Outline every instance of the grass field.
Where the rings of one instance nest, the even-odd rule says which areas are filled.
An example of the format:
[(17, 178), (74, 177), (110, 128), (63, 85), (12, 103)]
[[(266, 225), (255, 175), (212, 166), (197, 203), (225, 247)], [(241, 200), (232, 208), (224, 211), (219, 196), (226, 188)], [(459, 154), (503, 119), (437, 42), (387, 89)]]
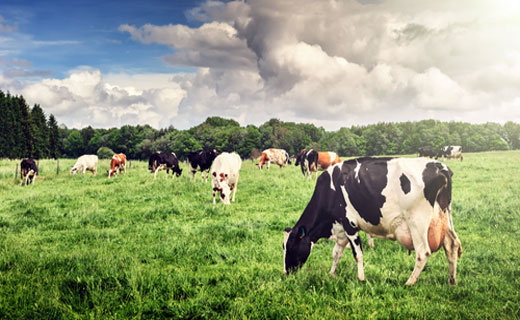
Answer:
[(443, 250), (432, 255), (417, 284), (411, 288), (404, 285), (413, 268), (415, 258), (396, 242), (375, 239), (375, 248), (369, 248), (363, 233), (366, 283), (357, 282), (356, 265), (349, 250), (345, 252), (334, 278), (327, 275), (331, 265), (332, 241), (320, 240), (301, 272), (288, 276), (282, 275), (282, 251), (283, 229), (294, 224), (301, 214), (313, 191), (315, 181), (304, 181), (298, 167), (283, 168), (273, 167), (267, 172), (259, 172), (250, 160), (243, 162), (235, 204), (213, 206), (210, 183), (202, 184), (198, 174), (196, 184), (188, 180), (186, 164), (181, 178), (166, 180), (162, 171), (154, 182), (145, 162), (133, 161), (127, 175), (108, 180), (104, 173), (108, 168), (108, 160), (101, 161), (98, 175), (67, 175), (75, 160), (60, 160), (62, 171), (57, 177), (55, 160), (40, 161), (40, 175), (33, 186), (22, 187), (13, 179), (17, 161), (0, 160), (0, 319), (144, 319), (167, 318), (228, 319), (363, 319), (412, 318), (453, 319), (519, 319), (520, 312), (520, 152), (464, 154), (464, 162), (449, 161), (448, 165), (454, 171), (453, 208), (455, 228), (465, 250), (458, 264), (458, 286), (448, 286), (448, 266)]

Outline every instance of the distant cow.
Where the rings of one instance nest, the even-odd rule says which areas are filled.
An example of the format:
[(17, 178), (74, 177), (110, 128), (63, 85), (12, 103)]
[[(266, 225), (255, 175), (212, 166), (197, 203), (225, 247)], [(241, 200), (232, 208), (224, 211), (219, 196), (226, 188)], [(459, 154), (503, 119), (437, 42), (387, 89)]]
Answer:
[(34, 160), (29, 158), (28, 159), (24, 159), (21, 161), (20, 170), (20, 176), (21, 180), (20, 185), (24, 185), (33, 184), (35, 179), (35, 177), (38, 173), (38, 168)]
[(92, 172), (94, 176), (95, 175), (97, 174), (98, 156), (96, 155), (83, 155), (78, 158), (74, 166), (71, 168), (70, 173), (72, 175), (76, 174), (79, 170), (83, 175), (88, 170)]
[(451, 204), (452, 172), (446, 165), (438, 161), (422, 158), (361, 158), (346, 161), (332, 166), (318, 178), (313, 195), (298, 221), (293, 228), (286, 228), (284, 240), (284, 273), (298, 270), (306, 261), (314, 244), (321, 238), (333, 238), (336, 242), (332, 255), (333, 261), (330, 274), (333, 275), (346, 245), (350, 243), (354, 257), (357, 263), (357, 276), (359, 281), (364, 281), (363, 253), (359, 236), (359, 229), (381, 238), (396, 240), (409, 250), (415, 250), (416, 258), (414, 269), (406, 284), (411, 286), (416, 282), (432, 252), (444, 247), (449, 267), (449, 284), (456, 284), (456, 273), (457, 259), (462, 255), (462, 247), (453, 225)]
[(175, 154), (170, 152), (162, 152), (160, 153), (155, 153), (150, 156), (149, 161), (149, 169), (154, 175), (155, 180), (158, 172), (158, 171), (162, 170), (166, 170), (166, 177), (168, 177), (169, 171), (171, 168), (172, 172), (172, 180), (176, 174), (178, 178), (182, 173), (182, 169), (180, 169), (179, 162)]
[(428, 146), (424, 146), (426, 147), (419, 147), (418, 150), (418, 156), (421, 157), (426, 157), (438, 159), (438, 153), (435, 149), (435, 148)]
[(461, 161), (463, 160), (462, 151), (462, 147), (460, 146), (445, 146), (441, 148), (440, 156), (441, 155), (445, 160), (448, 159), (459, 159), (459, 157)]
[(260, 160), (258, 164), (260, 170), (262, 170), (265, 163), (267, 170), (269, 170), (271, 161), (272, 163), (278, 164), (281, 168), (287, 164), (291, 164), (291, 161), (289, 159), (289, 154), (283, 149), (277, 149), (271, 148), (263, 151)]
[(202, 182), (207, 182), (208, 177), (210, 168), (214, 160), (218, 156), (218, 151), (214, 149), (210, 150), (202, 150), (190, 151), (188, 157), (189, 165), (189, 169), (193, 179), (195, 182), (195, 177), (197, 170), (201, 170), (201, 178)]
[(297, 158), (295, 164), (296, 165), (300, 164), (303, 176), (310, 179), (312, 171), (316, 173), (316, 179), (317, 177), (317, 170), (325, 170), (332, 165), (341, 162), (341, 160), (338, 155), (334, 152), (318, 152), (312, 149), (308, 150), (303, 149), (300, 153)]
[(211, 168), (212, 176), (213, 204), (216, 204), (216, 193), (219, 192), (221, 200), (224, 204), (230, 204), (230, 196), (232, 190), (233, 192), (232, 201), (235, 202), (235, 195), (237, 187), (241, 165), (241, 159), (239, 155), (235, 153), (230, 153), (224, 152), (216, 157)]
[(126, 155), (121, 153), (119, 154), (114, 154), (114, 155), (111, 160), (110, 167), (108, 171), (108, 178), (110, 178), (116, 174), (120, 173), (122, 169), (123, 170), (125, 175), (126, 175)]

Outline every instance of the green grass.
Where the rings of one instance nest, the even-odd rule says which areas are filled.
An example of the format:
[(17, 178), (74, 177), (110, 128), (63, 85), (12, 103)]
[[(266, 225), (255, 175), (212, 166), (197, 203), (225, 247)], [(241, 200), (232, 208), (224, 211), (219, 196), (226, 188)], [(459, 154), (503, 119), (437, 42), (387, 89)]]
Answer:
[(186, 164), (181, 178), (165, 180), (163, 171), (154, 182), (145, 162), (133, 161), (127, 175), (108, 180), (105, 173), (109, 160), (101, 161), (98, 175), (67, 175), (75, 160), (60, 159), (61, 174), (56, 176), (56, 161), (46, 160), (40, 162), (40, 175), (33, 186), (22, 187), (13, 179), (17, 161), (0, 160), (0, 319), (152, 319), (156, 318), (239, 319), (318, 319), (351, 318), (516, 319), (520, 317), (520, 152), (464, 154), (464, 162), (448, 161), (454, 173), (453, 205), (455, 228), (462, 242), (464, 253), (458, 264), (458, 286), (448, 286), (447, 261), (442, 250), (432, 255), (417, 284), (413, 288), (404, 285), (414, 266), (414, 257), (395, 242), (376, 239), (376, 248), (368, 248), (364, 234), (366, 283), (357, 282), (356, 265), (349, 250), (345, 252), (334, 278), (329, 277), (333, 241), (322, 240), (317, 244), (304, 268), (294, 275), (282, 276), (282, 230), (296, 222), (313, 193), (314, 181), (304, 181), (298, 167), (283, 168), (273, 167), (267, 172), (259, 172), (250, 160), (243, 162), (235, 204), (213, 206), (210, 183), (202, 184), (198, 174), (196, 184), (188, 180)]

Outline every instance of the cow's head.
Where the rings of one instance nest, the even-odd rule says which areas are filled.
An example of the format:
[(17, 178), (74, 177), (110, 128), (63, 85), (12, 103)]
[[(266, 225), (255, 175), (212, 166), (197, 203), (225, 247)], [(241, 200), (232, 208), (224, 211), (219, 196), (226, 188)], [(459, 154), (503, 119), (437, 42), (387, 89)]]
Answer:
[(228, 175), (223, 173), (221, 173), (217, 175), (217, 171), (212, 173), (213, 179), (214, 191), (218, 191), (220, 194), (221, 201), (225, 204), (230, 204), (231, 187), (228, 185), (227, 180)]
[(176, 168), (178, 169), (176, 172), (176, 176), (179, 177), (181, 176), (182, 172), (183, 169), (180, 168)]
[(158, 166), (157, 165), (157, 160), (150, 160), (149, 163), (149, 171), (152, 173), (154, 173)]
[(296, 157), (295, 166), (297, 166), (303, 161), (303, 157), (306, 152), (306, 149), (302, 149), (298, 155)]
[(110, 178), (114, 176), (115, 170), (109, 169), (111, 170), (107, 170), (108, 178)]
[(297, 271), (301, 268), (306, 261), (310, 254), (312, 248), (312, 244), (310, 238), (307, 234), (307, 230), (304, 226), (300, 226), (299, 228), (293, 229), (289, 227), (285, 229), (284, 240), (283, 249), (284, 247), (284, 274)]
[(77, 166), (73, 166), (70, 171), (70, 175), (75, 175), (79, 169)]

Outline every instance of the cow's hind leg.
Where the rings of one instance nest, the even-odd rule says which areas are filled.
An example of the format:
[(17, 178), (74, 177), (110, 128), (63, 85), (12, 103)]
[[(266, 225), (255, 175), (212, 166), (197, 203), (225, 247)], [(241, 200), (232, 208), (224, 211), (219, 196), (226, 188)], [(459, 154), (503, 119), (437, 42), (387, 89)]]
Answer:
[(462, 253), (462, 248), (461, 243), (457, 235), (454, 230), (451, 213), (451, 208), (448, 214), (448, 223), (449, 225), (446, 231), (443, 244), (446, 256), (448, 260), (450, 277), (449, 278), (449, 283), (456, 286), (456, 277), (457, 263), (457, 259), (461, 257)]
[(427, 210), (417, 210), (407, 213), (408, 217), (407, 221), (412, 239), (413, 246), (416, 253), (416, 260), (414, 270), (405, 285), (414, 285), (418, 279), (431, 253), (428, 241), (428, 230), (432, 216), (432, 210), (425, 209)]

